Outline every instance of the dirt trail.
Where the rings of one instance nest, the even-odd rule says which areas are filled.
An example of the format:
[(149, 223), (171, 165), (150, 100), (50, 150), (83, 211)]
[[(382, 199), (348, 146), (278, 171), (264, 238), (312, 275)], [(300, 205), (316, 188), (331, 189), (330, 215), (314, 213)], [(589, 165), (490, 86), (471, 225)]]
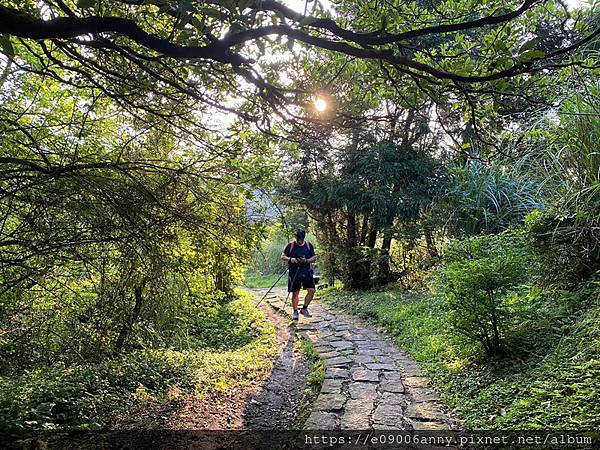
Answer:
[[(235, 388), (224, 394), (215, 394), (202, 398), (188, 396), (143, 412), (142, 417), (137, 417), (128, 424), (126, 420), (119, 424), (119, 429), (135, 429), (140, 427), (141, 422), (145, 428), (177, 431), (182, 430), (281, 429), (290, 429), (296, 420), (305, 384), (305, 380), (309, 370), (307, 362), (294, 343), (296, 338), (294, 329), (289, 326), (289, 321), (278, 314), (264, 301), (259, 307), (275, 327), (279, 355), (275, 362), (271, 371), (265, 378), (250, 385)], [(256, 299), (262, 298), (262, 291), (254, 290)]]

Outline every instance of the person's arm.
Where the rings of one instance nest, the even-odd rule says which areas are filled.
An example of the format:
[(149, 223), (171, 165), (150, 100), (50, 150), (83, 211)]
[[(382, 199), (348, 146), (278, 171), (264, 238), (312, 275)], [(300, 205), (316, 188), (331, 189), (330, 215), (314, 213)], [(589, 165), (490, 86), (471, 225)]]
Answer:
[(287, 253), (289, 253), (289, 244), (288, 247), (285, 248), (281, 255), (281, 260), (288, 262), (292, 264), (296, 264), (297, 262), (296, 258), (289, 257)]
[(313, 246), (312, 248), (312, 244), (311, 247), (310, 252), (311, 256), (305, 260), (307, 263), (311, 263), (315, 262), (317, 258)]
[(284, 261), (289, 262), (292, 264), (296, 264), (297, 262), (296, 258), (293, 258), (289, 257), (284, 253), (282, 253), (281, 258)]

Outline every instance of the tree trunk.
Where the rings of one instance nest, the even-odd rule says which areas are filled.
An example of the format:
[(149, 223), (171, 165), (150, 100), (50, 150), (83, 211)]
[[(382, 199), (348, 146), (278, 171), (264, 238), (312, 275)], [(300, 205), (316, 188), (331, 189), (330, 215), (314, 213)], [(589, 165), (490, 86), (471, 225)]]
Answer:
[(500, 333), (499, 329), (498, 318), (494, 296), (493, 292), (488, 291), (488, 295), (490, 302), (490, 306), (492, 322), (493, 346), (495, 351), (499, 350), (500, 346)]
[(390, 253), (392, 238), (392, 231), (388, 227), (384, 232), (383, 240), (381, 250), (381, 259), (379, 264), (378, 283), (385, 284), (391, 280), (390, 259)]
[(356, 217), (354, 213), (349, 213), (347, 224), (347, 239), (346, 237), (347, 246), (346, 251), (348, 255), (346, 262), (346, 272), (345, 276), (348, 287), (352, 289), (365, 289), (371, 286), (370, 276), (371, 266), (371, 262), (360, 254), (360, 250), (358, 243)]
[(435, 245), (433, 234), (428, 230), (424, 230), (424, 235), (428, 252), (429, 255), (431, 259), (435, 261), (439, 260), (439, 254)]
[(365, 214), (363, 218), (363, 220), (361, 230), (360, 241), (360, 245), (364, 245), (367, 241), (369, 224), (369, 214)]
[(376, 243), (377, 239), (377, 229), (372, 223), (371, 225), (368, 237), (367, 246), (370, 248), (375, 248)]
[(349, 248), (354, 248), (357, 243), (357, 230), (356, 217), (354, 212), (348, 213), (347, 226), (347, 243)]
[(134, 290), (135, 304), (129, 321), (126, 321), (121, 329), (115, 345), (115, 351), (119, 353), (122, 349), (132, 328), (133, 324), (137, 319), (140, 313), (142, 306), (143, 301), (142, 292), (142, 285), (135, 285)]

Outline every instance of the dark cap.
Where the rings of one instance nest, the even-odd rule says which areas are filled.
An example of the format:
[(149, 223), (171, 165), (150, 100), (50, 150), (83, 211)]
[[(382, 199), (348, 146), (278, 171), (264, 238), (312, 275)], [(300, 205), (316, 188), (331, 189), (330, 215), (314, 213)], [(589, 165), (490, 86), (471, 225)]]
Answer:
[(304, 240), (305, 238), (306, 233), (304, 230), (300, 229), (296, 231), (295, 236), (298, 240)]

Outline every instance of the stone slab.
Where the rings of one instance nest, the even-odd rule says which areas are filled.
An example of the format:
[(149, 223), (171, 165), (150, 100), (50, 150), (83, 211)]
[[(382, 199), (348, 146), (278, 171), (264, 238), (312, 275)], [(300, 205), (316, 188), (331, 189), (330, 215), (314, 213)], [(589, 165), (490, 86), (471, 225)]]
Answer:
[(428, 379), (425, 377), (417, 376), (419, 377), (404, 377), (404, 385), (410, 388), (415, 387), (427, 387), (429, 386)]
[(320, 394), (314, 404), (314, 409), (322, 411), (337, 411), (342, 410), (344, 405), (346, 401), (346, 397), (341, 394)]
[(401, 380), (389, 380), (385, 379), (380, 382), (379, 387), (379, 392), (405, 393), (405, 388)]
[(373, 402), (368, 400), (364, 400), (348, 400), (344, 409), (344, 411), (341, 417), (341, 429), (365, 430), (370, 428), (369, 416), (373, 408)]
[(364, 399), (371, 399), (371, 402), (378, 397), (377, 390), (377, 384), (372, 382), (351, 382), (348, 386), (348, 391), (352, 400)]
[(402, 409), (400, 406), (387, 404), (379, 404), (374, 411), (372, 415), (372, 421), (374, 425), (381, 425), (398, 429), (402, 429), (402, 417), (403, 419)]
[(337, 357), (341, 355), (337, 350), (333, 350), (335, 351), (331, 351), (324, 353), (319, 353), (319, 356), (324, 359), (330, 358)]
[(433, 389), (429, 388), (412, 388), (408, 390), (408, 392), (412, 399), (413, 403), (428, 402), (435, 402), (439, 401), (439, 397), (437, 393)]
[(375, 357), (368, 355), (360, 355), (360, 354), (354, 357), (354, 361), (360, 364), (372, 363), (376, 362), (375, 359)]
[(384, 371), (383, 374), (382, 373), (384, 379), (389, 380), (401, 380), (401, 373), (397, 371)]
[(412, 403), (407, 406), (405, 413), (406, 416), (412, 419), (417, 419), (423, 421), (429, 421), (444, 422), (447, 418), (441, 411), (436, 404), (429, 402), (422, 403)]
[(326, 412), (320, 411), (313, 411), (309, 416), (305, 423), (304, 427), (305, 429), (322, 430), (332, 430), (337, 429), (337, 415), (333, 413)]
[(392, 406), (401, 407), (408, 405), (409, 401), (408, 397), (404, 394), (400, 393), (384, 392), (379, 400), (378, 405), (388, 405)]
[(325, 378), (339, 378), (348, 379), (350, 376), (350, 372), (348, 369), (332, 367), (326, 369)]
[(335, 379), (336, 378), (325, 378), (321, 388), (321, 393), (326, 393), (337, 394), (341, 393), (342, 388), (342, 384), (344, 380), (339, 378)]
[(450, 426), (446, 423), (436, 422), (424, 421), (426, 422), (413, 420), (411, 424), (414, 430), (419, 431), (437, 431), (450, 430)]
[(365, 369), (360, 368), (352, 371), (352, 379), (355, 381), (362, 381), (379, 382), (379, 375), (377, 371), (373, 371)]
[(365, 364), (368, 369), (373, 370), (383, 370), (390, 371), (399, 370), (394, 364), (380, 363), (368, 363), (366, 364)]
[(329, 344), (330, 346), (339, 350), (349, 349), (353, 349), (355, 345), (351, 342), (345, 340), (341, 340), (339, 341), (330, 341)]
[(326, 366), (347, 366), (354, 362), (353, 361), (353, 360), (345, 356), (336, 356), (338, 357), (328, 358), (324, 360)]

